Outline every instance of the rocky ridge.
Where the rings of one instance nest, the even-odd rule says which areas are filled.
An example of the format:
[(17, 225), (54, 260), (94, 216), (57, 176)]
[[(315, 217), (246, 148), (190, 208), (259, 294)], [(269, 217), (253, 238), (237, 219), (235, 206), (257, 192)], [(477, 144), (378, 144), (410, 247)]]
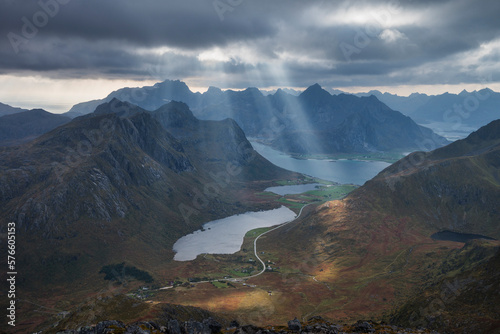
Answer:
[(94, 326), (71, 330), (60, 331), (58, 334), (104, 334), (113, 333), (136, 334), (157, 334), (161, 333), (174, 334), (218, 334), (220, 333), (231, 334), (344, 334), (365, 333), (406, 334), (428, 333), (429, 334), (439, 334), (438, 332), (425, 329), (413, 329), (378, 323), (371, 321), (359, 321), (350, 325), (342, 324), (335, 324), (327, 321), (320, 317), (313, 317), (303, 324), (296, 318), (288, 322), (288, 326), (275, 326), (259, 327), (252, 325), (240, 325), (237, 321), (233, 321), (224, 329), (222, 324), (211, 318), (200, 321), (191, 320), (182, 322), (172, 319), (162, 324), (155, 321), (139, 322), (127, 325), (119, 321), (103, 321)]

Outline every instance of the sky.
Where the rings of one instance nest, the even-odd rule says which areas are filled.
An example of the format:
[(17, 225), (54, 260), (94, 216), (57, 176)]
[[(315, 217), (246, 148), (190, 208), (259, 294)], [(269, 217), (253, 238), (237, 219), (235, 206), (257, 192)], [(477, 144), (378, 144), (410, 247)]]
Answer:
[(194, 91), (203, 91), (212, 86), (228, 89), (289, 87), (299, 89), (318, 83), (323, 87), (353, 92), (376, 89), (402, 95), (418, 92), (433, 94), (479, 89), (487, 87), (500, 92), (500, 0), (373, 0), (369, 1), (345, 0), (114, 0), (0, 0), (0, 101), (17, 107), (31, 108), (40, 107), (53, 112), (65, 112), (75, 103), (101, 98), (122, 87), (140, 87), (168, 79), (181, 79)]

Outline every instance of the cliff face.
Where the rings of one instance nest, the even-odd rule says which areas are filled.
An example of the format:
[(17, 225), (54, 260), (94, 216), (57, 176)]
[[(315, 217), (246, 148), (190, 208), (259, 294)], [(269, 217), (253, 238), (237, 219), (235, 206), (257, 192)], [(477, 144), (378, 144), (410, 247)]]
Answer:
[(77, 120), (68, 125), (40, 138), (23, 149), (4, 150), (1, 159), (5, 167), (1, 177), (0, 200), (9, 219), (16, 222), (21, 230), (42, 230), (44, 235), (49, 235), (64, 228), (59, 224), (77, 221), (83, 217), (90, 219), (108, 221), (116, 217), (124, 218), (129, 209), (138, 205), (132, 195), (134, 187), (150, 186), (162, 182), (167, 194), (170, 188), (168, 180), (172, 173), (192, 172), (193, 166), (183, 151), (182, 145), (170, 135), (149, 115), (145, 113), (137, 114), (130, 118), (121, 118), (111, 113)]
[(255, 152), (242, 130), (234, 120), (229, 118), (219, 121), (205, 121), (196, 119), (186, 104), (178, 102), (172, 102), (152, 112), (153, 117), (170, 133), (181, 143), (191, 158), (199, 173), (203, 174), (208, 171), (215, 171), (219, 173), (227, 169), (228, 163), (235, 168), (241, 168), (240, 172), (232, 176), (233, 180), (244, 181), (275, 178), (290, 173), (275, 166)]

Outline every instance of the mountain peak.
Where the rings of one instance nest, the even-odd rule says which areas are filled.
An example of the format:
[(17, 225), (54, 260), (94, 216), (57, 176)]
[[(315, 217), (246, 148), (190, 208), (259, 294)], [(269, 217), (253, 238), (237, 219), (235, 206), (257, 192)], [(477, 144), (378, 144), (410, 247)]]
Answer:
[(491, 93), (495, 93), (494, 91), (489, 88), (484, 88), (480, 90), (479, 89), (479, 93), (483, 93), (482, 94), (486, 93), (491, 94)]
[(161, 123), (167, 127), (181, 128), (189, 124), (195, 123), (198, 121), (189, 108), (188, 105), (182, 102), (173, 101), (152, 112), (155, 116)]
[(421, 93), (417, 92), (414, 92), (416, 93), (412, 93), (408, 96), (411, 98), (422, 96), (429, 96), (426, 94)]
[(278, 88), (274, 95), (279, 96), (281, 96), (287, 94), (283, 89), (279, 88)]
[(327, 97), (331, 97), (331, 94), (325, 90), (317, 83), (315, 83), (315, 84), (307, 88), (300, 96), (308, 96), (314, 98), (318, 98), (323, 97), (321, 98)]
[(309, 87), (308, 88), (308, 89), (315, 90), (323, 90), (323, 88), (317, 83), (314, 84)]
[(178, 80), (170, 80), (168, 79), (161, 82), (155, 84), (154, 86), (158, 86), (162, 87), (167, 86), (175, 86), (189, 89), (189, 88), (185, 82)]
[(128, 117), (133, 115), (139, 112), (146, 111), (141, 108), (135, 105), (128, 102), (124, 102), (114, 97), (109, 102), (101, 104), (95, 109), (94, 114), (108, 114), (113, 113), (120, 117)]
[(208, 90), (205, 92), (208, 94), (218, 94), (222, 93), (222, 90), (220, 88), (213, 86), (209, 86)]
[(40, 108), (35, 108), (37, 109), (33, 109), (28, 112), (32, 112), (30, 113), (34, 114), (42, 115), (53, 114), (45, 110)]
[(253, 94), (262, 95), (263, 95), (261, 91), (258, 88), (254, 87), (248, 87), (248, 88), (244, 90), (244, 92)]

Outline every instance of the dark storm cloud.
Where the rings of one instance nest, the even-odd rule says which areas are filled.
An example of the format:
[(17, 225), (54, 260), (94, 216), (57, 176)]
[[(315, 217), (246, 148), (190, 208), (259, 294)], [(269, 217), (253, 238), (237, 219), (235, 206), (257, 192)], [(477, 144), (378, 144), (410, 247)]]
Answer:
[(257, 37), (272, 34), (273, 28), (270, 22), (251, 15), (244, 20), (233, 22), (235, 16), (227, 15), (227, 23), (221, 22), (211, 1), (187, 0), (180, 1), (136, 0), (65, 0), (63, 5), (56, 1), (46, 0), (39, 1), (17, 1), (9, 5), (3, 4), (0, 31), (4, 37), (9, 31), (22, 35), (23, 16), (33, 23), (39, 19), (43, 23), (42, 15), (36, 16), (40, 11), (52, 11), (55, 15), (49, 17), (49, 22), (40, 30), (40, 35), (47, 36), (57, 36), (61, 38), (69, 38), (80, 37), (90, 41), (109, 40), (119, 40), (136, 45), (151, 47), (165, 45), (184, 48), (201, 48), (213, 45), (223, 45), (230, 41)]
[[(216, 76), (222, 73), (236, 85), (242, 85), (258, 77), (262, 79), (262, 84), (274, 85), (291, 84), (298, 86), (315, 82), (363, 85), (370, 83), (386, 84), (417, 80), (409, 75), (420, 75), (420, 83), (443, 80), (465, 79), (470, 81), (475, 76), (470, 73), (460, 73), (455, 57), (466, 52), (473, 52), (485, 43), (491, 42), (500, 36), (500, 1), (494, 0), (415, 1), (405, 0), (352, 1), (232, 0), (193, 0), (171, 1), (147, 0), (65, 0), (9, 1), (0, 1), (0, 73), (42, 72), (54, 77), (80, 77), (167, 78), (206, 77), (206, 86), (217, 80)], [(436, 79), (422, 75), (420, 67), (448, 60), (453, 63), (441, 66), (441, 73), (436, 75)], [(288, 82), (279, 82), (280, 78), (271, 76), (273, 61), (287, 71)], [(226, 58), (202, 59), (198, 54), (217, 47)], [(482, 66), (499, 58), (497, 53), (482, 55)], [(481, 66), (468, 66), (468, 71), (479, 71)], [(333, 22), (324, 22), (330, 13), (334, 16)], [(379, 13), (386, 13), (385, 20), (377, 19)], [(26, 24), (35, 25), (36, 33), (29, 29)]]

